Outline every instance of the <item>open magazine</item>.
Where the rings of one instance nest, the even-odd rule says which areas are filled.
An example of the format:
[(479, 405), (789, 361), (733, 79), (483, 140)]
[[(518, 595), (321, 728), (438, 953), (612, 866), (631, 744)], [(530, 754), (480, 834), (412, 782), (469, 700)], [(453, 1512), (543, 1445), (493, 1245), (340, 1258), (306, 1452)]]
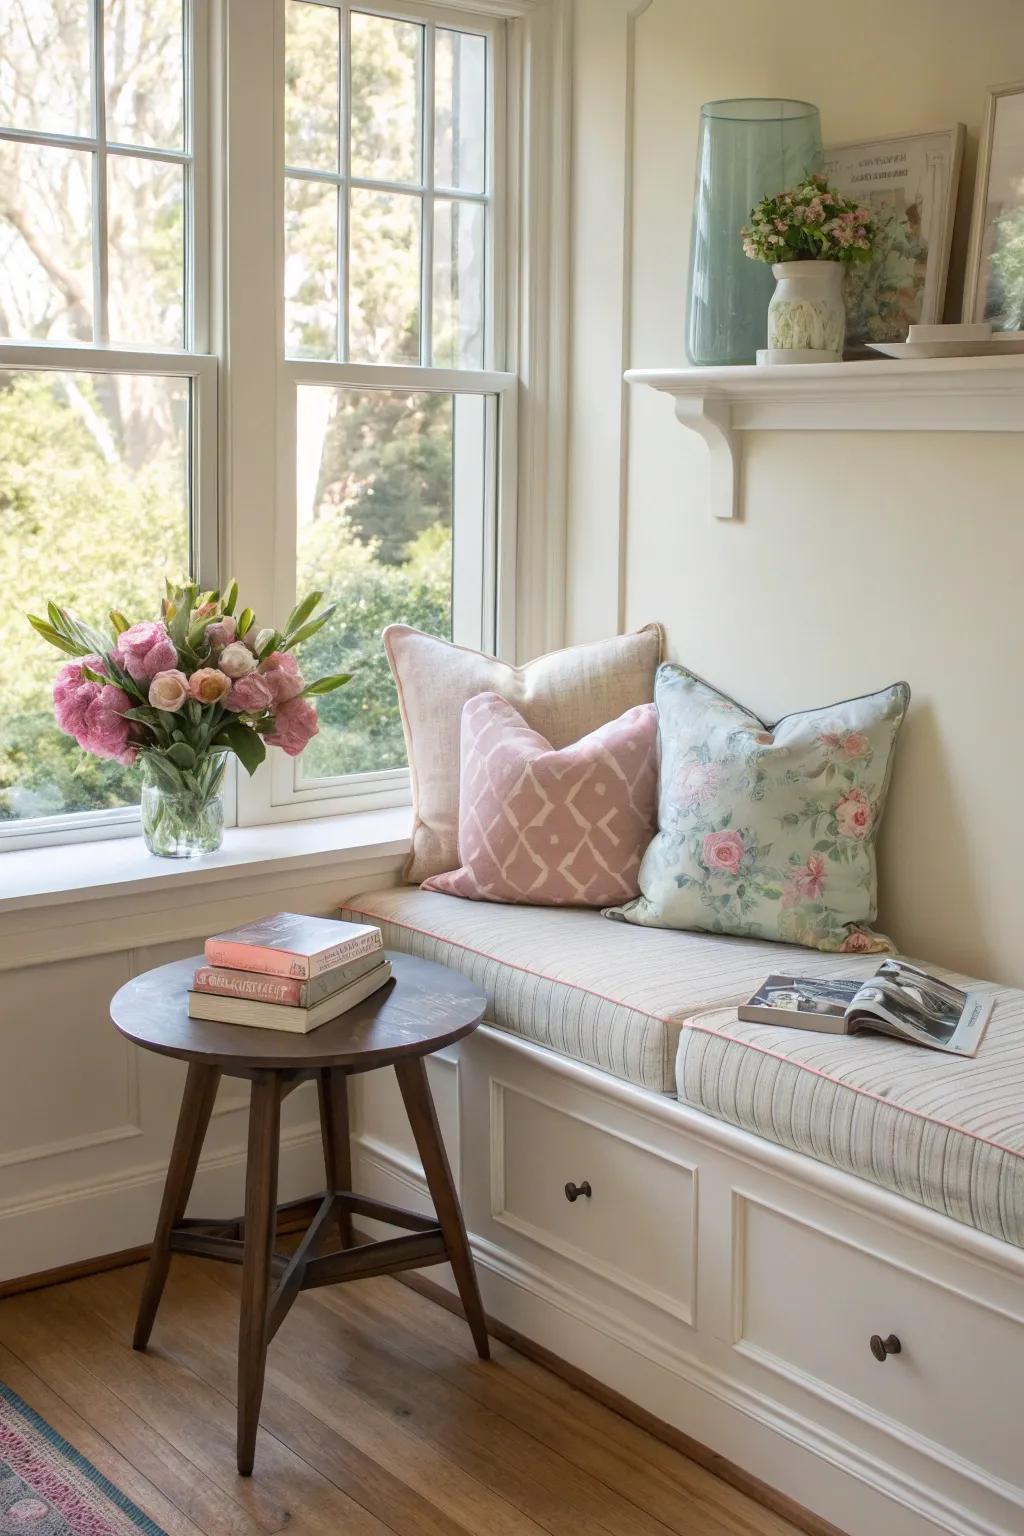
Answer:
[(800, 1028), (816, 1032), (847, 1033), (869, 1030), (942, 1051), (972, 1057), (980, 1045), (992, 1008), (992, 998), (973, 992), (965, 992), (900, 959), (886, 959), (869, 981), (771, 975), (738, 1013), (739, 1020)]

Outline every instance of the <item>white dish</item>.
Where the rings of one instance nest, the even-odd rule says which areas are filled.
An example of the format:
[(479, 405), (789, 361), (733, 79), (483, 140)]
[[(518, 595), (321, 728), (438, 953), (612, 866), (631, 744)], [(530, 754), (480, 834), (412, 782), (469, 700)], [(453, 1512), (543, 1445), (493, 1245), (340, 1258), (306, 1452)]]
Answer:
[(868, 344), (870, 349), (889, 357), (900, 359), (931, 359), (948, 357), (991, 356), (1024, 352), (1024, 332), (1004, 332), (992, 336), (990, 340), (973, 342), (949, 340), (926, 343), (912, 343)]

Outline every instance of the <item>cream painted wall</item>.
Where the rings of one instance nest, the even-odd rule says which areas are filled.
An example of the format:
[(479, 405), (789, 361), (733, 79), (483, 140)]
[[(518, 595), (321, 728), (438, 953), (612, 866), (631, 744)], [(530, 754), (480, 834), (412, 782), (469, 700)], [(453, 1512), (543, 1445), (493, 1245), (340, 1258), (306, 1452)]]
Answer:
[[(792, 95), (820, 103), (826, 140), (965, 122), (968, 134), (947, 316), (957, 316), (977, 143), (987, 85), (1024, 76), (1024, 5), (1018, 0), (863, 0), (856, 8), (801, 0), (655, 1), (632, 9), (624, 0), (578, 0), (576, 39), (573, 368), (568, 587), (569, 638), (578, 639), (658, 618), (667, 626), (670, 653), (768, 717), (908, 679), (915, 699), (900, 747), (882, 847), (882, 922), (906, 951), (1024, 984), (1024, 823), (1017, 810), (1024, 743), (1024, 608), (1020, 596), (1024, 561), (1024, 438), (1018, 435), (745, 433), (741, 519), (714, 521), (706, 508), (702, 448), (675, 424), (669, 400), (640, 389), (623, 401), (621, 366), (682, 366), (690, 203), (699, 105), (719, 95)], [(617, 186), (626, 210), (626, 239), (614, 229), (610, 200)]]

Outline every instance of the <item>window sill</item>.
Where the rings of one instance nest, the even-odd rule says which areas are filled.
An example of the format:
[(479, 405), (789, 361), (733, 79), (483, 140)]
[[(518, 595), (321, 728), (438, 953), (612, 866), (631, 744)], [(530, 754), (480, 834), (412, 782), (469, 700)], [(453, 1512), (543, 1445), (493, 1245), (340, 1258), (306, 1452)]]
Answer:
[(23, 849), (0, 855), (0, 913), (80, 902), (84, 899), (137, 895), (173, 886), (177, 890), (287, 869), (340, 868), (372, 858), (393, 858), (396, 863), (409, 851), (411, 812), (408, 806), (306, 821), (293, 821), (226, 830), (221, 850), (198, 860), (161, 859), (148, 853), (140, 836)]
[(148, 854), (140, 838), (120, 838), (0, 853), (0, 971), (85, 956), (137, 950), (178, 941), (191, 941), (274, 910), (311, 910), (310, 900), (324, 912), (365, 885), (394, 883), (410, 847), (411, 811), (408, 806), (340, 816), (230, 829), (219, 852), (195, 861), (164, 860)]

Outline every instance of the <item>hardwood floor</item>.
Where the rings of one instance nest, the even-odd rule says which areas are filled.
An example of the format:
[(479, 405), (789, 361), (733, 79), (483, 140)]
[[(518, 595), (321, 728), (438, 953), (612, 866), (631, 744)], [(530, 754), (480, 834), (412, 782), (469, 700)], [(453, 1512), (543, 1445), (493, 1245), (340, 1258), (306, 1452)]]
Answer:
[(0, 1301), (0, 1380), (10, 1386), (172, 1536), (270, 1536), (287, 1528), (296, 1536), (674, 1536), (796, 1536), (796, 1527), (502, 1343), (494, 1343), (492, 1363), (479, 1362), (465, 1323), (392, 1279), (321, 1289), (299, 1298), (271, 1346), (254, 1476), (245, 1480), (235, 1474), (235, 1361), (239, 1276), (231, 1267), (179, 1256), (174, 1261), (148, 1354), (134, 1353), (129, 1346), (144, 1270), (136, 1265)]

